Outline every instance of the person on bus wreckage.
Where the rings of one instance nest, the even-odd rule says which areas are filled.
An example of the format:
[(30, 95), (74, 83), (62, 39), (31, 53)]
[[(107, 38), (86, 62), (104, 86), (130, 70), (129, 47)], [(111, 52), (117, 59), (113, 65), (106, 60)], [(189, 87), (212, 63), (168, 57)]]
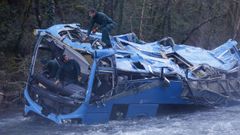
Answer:
[(81, 75), (81, 70), (79, 65), (76, 60), (72, 59), (70, 59), (67, 55), (63, 54), (61, 58), (61, 59), (63, 63), (60, 67), (57, 73), (56, 77), (57, 81), (54, 83), (57, 85), (61, 82), (63, 86), (65, 86), (71, 84), (78, 84), (81, 79), (80, 73)]
[[(110, 40), (109, 34), (114, 27), (116, 26), (116, 22), (113, 21), (110, 17), (105, 14), (101, 12), (97, 12), (95, 9), (91, 9), (88, 11), (88, 15), (89, 15), (91, 19), (90, 21), (90, 25), (88, 30), (87, 35), (83, 40), (86, 41), (91, 33), (91, 31), (94, 33), (96, 33), (97, 30), (100, 29), (102, 33), (102, 42), (104, 42), (108, 48), (111, 47), (112, 47)], [(95, 23), (101, 26), (99, 28), (97, 27), (93, 28), (95, 24)]]

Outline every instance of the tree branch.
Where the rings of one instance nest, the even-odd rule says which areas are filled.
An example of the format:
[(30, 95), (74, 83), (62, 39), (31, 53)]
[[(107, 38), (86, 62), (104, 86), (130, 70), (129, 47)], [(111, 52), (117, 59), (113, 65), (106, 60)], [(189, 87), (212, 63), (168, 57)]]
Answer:
[(23, 17), (21, 26), (20, 31), (21, 31), (16, 41), (15, 48), (14, 46), (15, 51), (15, 55), (18, 56), (19, 52), (19, 46), (23, 36), (24, 32), (24, 26), (29, 16), (30, 10), (32, 6), (32, 0), (29, 0), (27, 4), (27, 6), (25, 12), (23, 13)]
[(199, 24), (195, 27), (189, 32), (185, 35), (187, 35), (186, 38), (181, 41), (181, 44), (183, 44), (187, 41), (189, 40), (189, 39), (195, 31), (199, 29), (207, 23), (212, 21), (218, 18), (227, 15), (225, 14), (222, 15), (214, 16), (210, 18), (206, 19), (206, 20)]

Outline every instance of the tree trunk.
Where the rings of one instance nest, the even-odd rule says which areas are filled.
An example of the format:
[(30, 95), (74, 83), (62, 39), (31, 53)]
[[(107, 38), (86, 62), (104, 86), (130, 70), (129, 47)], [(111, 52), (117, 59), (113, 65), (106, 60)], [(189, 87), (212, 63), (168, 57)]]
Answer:
[(30, 10), (32, 6), (32, 0), (29, 0), (27, 4), (26, 10), (25, 10), (23, 14), (22, 23), (20, 29), (20, 34), (19, 34), (17, 39), (16, 42), (14, 49), (15, 49), (15, 55), (18, 57), (20, 49), (19, 47), (24, 34), (24, 29), (25, 27), (24, 26), (29, 16)]
[(61, 23), (64, 23), (65, 21), (63, 14), (61, 5), (59, 5), (59, 1), (58, 0), (54, 0), (56, 11), (56, 12), (60, 18)]
[(233, 39), (236, 39), (239, 33), (240, 22), (240, 18), (239, 16), (239, 20), (238, 20), (236, 28)]
[(162, 34), (164, 37), (167, 33), (168, 35), (170, 30), (171, 30), (170, 19), (170, 8), (171, 0), (168, 0), (164, 9), (164, 14), (162, 28)]
[(159, 39), (159, 34), (160, 36), (159, 32), (159, 28), (158, 30), (159, 23), (158, 18), (160, 18), (164, 15), (160, 14), (162, 13), (158, 14), (159, 12), (159, 6), (161, 5), (157, 5), (155, 4), (152, 9), (152, 14), (151, 12), (152, 19), (150, 20), (150, 24), (152, 24), (152, 28), (151, 28), (149, 33), (150, 33), (149, 35), (153, 36), (155, 40), (156, 38)]
[(104, 13), (105, 13), (111, 17), (112, 19), (113, 17), (113, 0), (105, 0), (104, 3)]
[(181, 44), (184, 44), (191, 36), (194, 32), (203, 26), (207, 23), (212, 21), (220, 17), (222, 17), (226, 15), (225, 13), (224, 15), (214, 16), (210, 18), (209, 18), (201, 23), (199, 24), (195, 27), (188, 33), (187, 34), (186, 38), (183, 40), (182, 40)]
[(48, 0), (48, 8), (47, 12), (48, 16), (47, 23), (48, 27), (53, 25), (54, 23), (55, 25), (55, 4), (54, 0)]
[(34, 0), (34, 6), (36, 19), (38, 28), (41, 28), (42, 26), (42, 22), (39, 8), (39, 0)]
[(125, 0), (119, 0), (119, 19), (117, 32), (120, 33), (121, 31), (123, 19), (123, 18), (124, 4)]
[(144, 14), (146, 2), (146, 0), (143, 0), (143, 3), (141, 11), (140, 25), (139, 28), (139, 36), (142, 40), (143, 38), (143, 26)]

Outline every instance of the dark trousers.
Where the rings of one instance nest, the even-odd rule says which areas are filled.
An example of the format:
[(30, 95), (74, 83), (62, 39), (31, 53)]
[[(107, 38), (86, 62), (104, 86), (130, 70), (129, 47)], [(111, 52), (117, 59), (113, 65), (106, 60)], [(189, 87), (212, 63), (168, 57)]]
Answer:
[(115, 26), (113, 23), (109, 23), (111, 24), (108, 24), (103, 27), (102, 28), (102, 42), (104, 42), (105, 43), (107, 47), (112, 47), (110, 39), (109, 34), (111, 31)]

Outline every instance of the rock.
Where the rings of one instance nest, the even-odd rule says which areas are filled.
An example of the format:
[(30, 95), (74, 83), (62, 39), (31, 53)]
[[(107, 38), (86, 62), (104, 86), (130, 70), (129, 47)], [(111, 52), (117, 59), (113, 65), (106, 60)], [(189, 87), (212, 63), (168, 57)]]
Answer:
[(15, 91), (22, 91), (23, 87), (24, 84), (23, 84), (19, 82), (8, 82), (4, 85), (3, 89), (5, 93), (7, 93)]
[(3, 90), (4, 96), (3, 100), (4, 104), (10, 104), (15, 103), (21, 101), (21, 96), (24, 84), (23, 86), (23, 83), (17, 82), (8, 82), (4, 85)]
[(2, 90), (0, 88), (0, 104), (2, 104), (4, 98), (4, 94)]
[(6, 80), (6, 72), (4, 70), (0, 70), (0, 80)]
[(0, 80), (0, 93), (2, 91), (4, 86), (5, 82)]

